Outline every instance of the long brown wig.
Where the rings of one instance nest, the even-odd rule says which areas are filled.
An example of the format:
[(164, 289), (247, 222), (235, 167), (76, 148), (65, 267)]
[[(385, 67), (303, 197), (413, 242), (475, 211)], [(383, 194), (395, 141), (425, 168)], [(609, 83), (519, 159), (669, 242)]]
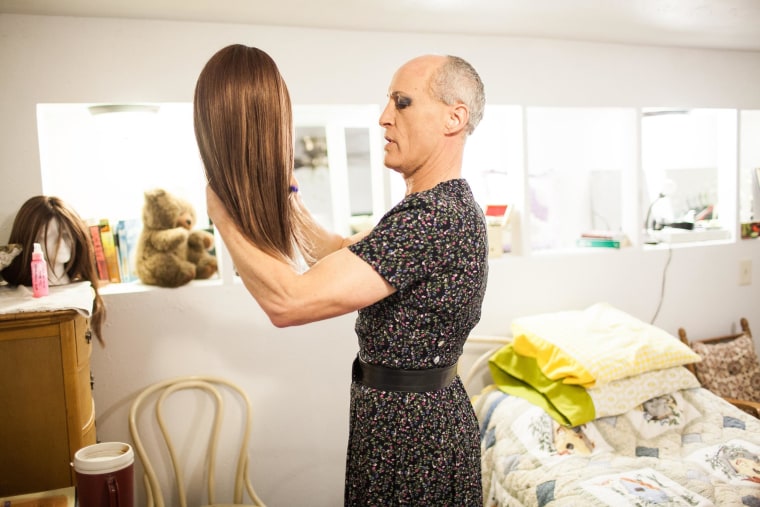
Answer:
[[(23, 250), (2, 272), (2, 276), (11, 284), (31, 286), (31, 260), (34, 242), (41, 242), (44, 246), (51, 221), (55, 221), (61, 234), (71, 238), (71, 257), (63, 267), (71, 282), (82, 281), (90, 281), (95, 294), (90, 322), (92, 330), (102, 345), (104, 344), (102, 330), (106, 315), (105, 305), (98, 291), (99, 285), (93, 244), (87, 225), (73, 208), (58, 197), (40, 195), (30, 198), (21, 206), (14, 220), (8, 242), (22, 244)], [(58, 252), (48, 252), (48, 258), (55, 258)]]
[(208, 183), (224, 204), (227, 211), (244, 235), (265, 252), (284, 260), (295, 261), (295, 247), (302, 251), (305, 243), (299, 232), (298, 204), (290, 189), (294, 158), (292, 107), (288, 90), (276, 64), (268, 54), (257, 48), (236, 44), (220, 49), (207, 63), (197, 79), (194, 98), (194, 129)]

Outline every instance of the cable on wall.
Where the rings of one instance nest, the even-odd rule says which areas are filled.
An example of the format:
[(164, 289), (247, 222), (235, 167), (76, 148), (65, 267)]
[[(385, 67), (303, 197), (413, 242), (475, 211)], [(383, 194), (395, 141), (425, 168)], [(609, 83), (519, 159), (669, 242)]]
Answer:
[(667, 274), (668, 269), (671, 262), (673, 251), (672, 245), (668, 242), (668, 256), (665, 265), (663, 269), (661, 285), (661, 289), (660, 298), (657, 308), (653, 317), (650, 322), (650, 324), (654, 324), (662, 306), (664, 299), (665, 290)]

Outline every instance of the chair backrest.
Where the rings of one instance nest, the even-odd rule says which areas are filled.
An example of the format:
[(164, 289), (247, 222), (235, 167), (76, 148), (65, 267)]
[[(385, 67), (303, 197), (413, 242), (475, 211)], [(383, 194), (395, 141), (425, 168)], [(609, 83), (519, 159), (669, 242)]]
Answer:
[[(742, 331), (738, 333), (716, 337), (709, 338), (698, 340), (692, 342), (690, 341), (684, 328), (679, 328), (678, 332), (681, 342), (690, 347), (695, 343), (713, 344), (729, 342), (746, 334), (747, 336), (752, 337), (747, 318), (740, 318), (740, 324)], [(686, 367), (692, 373), (696, 375), (696, 369), (694, 364), (687, 364)]]
[(683, 327), (679, 329), (679, 336), (682, 342), (689, 346), (703, 358), (702, 362), (687, 365), (690, 371), (695, 374), (704, 387), (724, 397), (756, 402), (760, 402), (760, 390), (758, 386), (760, 379), (760, 362), (756, 353), (747, 318), (742, 318), (740, 322), (742, 331), (734, 334), (692, 341), (690, 342)]
[[(235, 469), (233, 497), (235, 504), (243, 504), (244, 488), (253, 505), (264, 507), (264, 503), (259, 499), (252, 486), (248, 473), (248, 445), (250, 437), (252, 420), (252, 409), (249, 397), (240, 387), (229, 381), (218, 377), (186, 376), (161, 381), (147, 387), (137, 395), (131, 406), (129, 416), (129, 427), (137, 455), (142, 462), (148, 507), (164, 507), (164, 498), (160, 483), (149, 454), (146, 449), (138, 427), (145, 418), (140, 417), (142, 411), (152, 404), (154, 408), (154, 415), (164, 441), (171, 465), (180, 506), (187, 507), (187, 492), (185, 488), (185, 469), (175, 448), (165, 416), (163, 406), (167, 399), (176, 392), (192, 390), (207, 395), (213, 401), (214, 411), (210, 427), (210, 434), (206, 444), (204, 469), (209, 504), (215, 504), (215, 484), (217, 452), (224, 415), (224, 390), (228, 391), (241, 402), (244, 413), (243, 430), (240, 439), (240, 448)], [(187, 426), (193, 426), (193, 421), (187, 421)]]

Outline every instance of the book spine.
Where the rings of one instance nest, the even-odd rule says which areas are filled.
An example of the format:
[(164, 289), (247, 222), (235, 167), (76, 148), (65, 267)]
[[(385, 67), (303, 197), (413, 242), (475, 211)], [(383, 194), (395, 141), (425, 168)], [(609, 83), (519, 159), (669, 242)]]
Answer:
[(114, 236), (108, 220), (103, 218), (99, 223), (101, 241), (108, 270), (108, 278), (111, 283), (120, 283), (121, 281), (119, 270), (118, 254), (116, 250)]
[(120, 271), (122, 282), (131, 282), (137, 280), (137, 276), (132, 266), (132, 258), (135, 247), (135, 243), (137, 235), (136, 228), (137, 226), (134, 220), (120, 220), (117, 224), (116, 231), (116, 235), (118, 239), (118, 246), (120, 266)]
[(580, 236), (583, 238), (602, 239), (608, 240), (623, 241), (627, 237), (624, 233), (617, 231), (595, 230), (584, 231)]
[(89, 228), (94, 249), (96, 266), (99, 280), (104, 281), (109, 281), (108, 268), (101, 240), (100, 229), (100, 225), (90, 225)]
[(620, 248), (620, 242), (616, 240), (605, 239), (595, 238), (589, 238), (583, 237), (577, 239), (576, 244), (580, 247), (591, 247), (614, 248)]

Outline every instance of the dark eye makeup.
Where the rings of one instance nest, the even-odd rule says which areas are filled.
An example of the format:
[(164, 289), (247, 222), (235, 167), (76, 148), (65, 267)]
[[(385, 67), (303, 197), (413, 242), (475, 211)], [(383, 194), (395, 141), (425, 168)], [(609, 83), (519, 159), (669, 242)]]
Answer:
[(402, 110), (408, 107), (412, 104), (412, 98), (401, 95), (397, 92), (395, 92), (390, 96), (394, 101), (397, 110)]

